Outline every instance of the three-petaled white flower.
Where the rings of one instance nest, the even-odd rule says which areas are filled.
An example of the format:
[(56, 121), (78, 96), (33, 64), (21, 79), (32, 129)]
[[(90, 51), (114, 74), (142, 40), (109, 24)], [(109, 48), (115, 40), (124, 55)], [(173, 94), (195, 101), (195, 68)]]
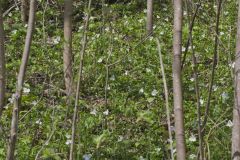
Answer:
[(158, 93), (158, 92), (155, 88), (151, 93), (152, 96), (156, 96)]
[(28, 88), (23, 88), (23, 93), (27, 93), (26, 94), (30, 93), (30, 89)]
[(196, 139), (195, 135), (192, 134), (189, 139), (190, 142), (195, 142), (196, 140)]
[(233, 122), (230, 120), (229, 119), (226, 125), (228, 127), (232, 127), (233, 126)]
[(108, 109), (102, 113), (105, 115), (109, 115), (109, 110)]
[(95, 108), (89, 113), (96, 116), (97, 114), (97, 110)]
[(68, 139), (65, 144), (68, 145), (69, 145), (73, 142), (72, 141)]
[(144, 93), (144, 89), (142, 87), (139, 91), (139, 93)]
[(38, 119), (35, 123), (39, 125), (42, 125), (42, 123), (40, 119)]

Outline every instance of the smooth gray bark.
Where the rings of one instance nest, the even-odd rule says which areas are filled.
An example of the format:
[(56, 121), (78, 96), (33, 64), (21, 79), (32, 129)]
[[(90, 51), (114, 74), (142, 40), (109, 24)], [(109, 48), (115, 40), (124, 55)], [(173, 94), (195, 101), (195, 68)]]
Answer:
[(30, 53), (30, 49), (31, 45), (33, 32), (34, 28), (35, 21), (36, 5), (36, 0), (31, 0), (30, 5), (29, 17), (27, 33), (25, 41), (25, 45), (23, 55), (21, 64), (17, 80), (17, 83), (16, 92), (14, 96), (14, 105), (12, 114), (12, 118), (10, 135), (7, 153), (7, 160), (12, 160), (14, 159), (14, 155), (17, 138), (18, 127), (18, 123), (20, 104), (21, 98), (23, 85), (24, 81), (25, 73), (26, 73), (27, 65)]
[(177, 159), (180, 160), (185, 160), (186, 154), (184, 134), (184, 126), (183, 105), (182, 90), (181, 69), (181, 62), (182, 42), (182, 16), (183, 12), (182, 7), (182, 0), (174, 0), (174, 21), (173, 42), (173, 64), (172, 68), (173, 72), (173, 88), (174, 104), (175, 124), (175, 131), (176, 141)]
[(153, 30), (153, 0), (147, 0), (147, 33), (148, 35), (152, 34)]
[(69, 97), (72, 93), (73, 74), (72, 71), (72, 19), (73, 1), (71, 0), (65, 0), (64, 7), (64, 50), (63, 55), (64, 71), (64, 75), (66, 91), (66, 92)]
[(232, 137), (232, 160), (240, 160), (240, 111), (239, 113), (240, 107), (240, 77), (239, 73), (240, 69), (240, 57), (239, 59), (240, 53), (240, 0), (238, 0), (238, 13), (237, 32), (236, 49), (235, 64), (234, 69), (234, 73), (235, 77), (234, 82), (235, 91), (234, 98), (233, 116), (233, 120)]

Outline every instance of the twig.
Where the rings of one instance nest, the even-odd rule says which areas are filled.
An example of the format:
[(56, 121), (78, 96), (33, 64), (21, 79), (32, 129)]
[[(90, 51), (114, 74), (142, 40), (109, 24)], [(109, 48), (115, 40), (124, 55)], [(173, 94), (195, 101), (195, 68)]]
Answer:
[(201, 5), (201, 1), (199, 1), (197, 5), (197, 7), (195, 11), (191, 22), (189, 26), (189, 31), (188, 38), (187, 42), (185, 46), (185, 49), (182, 62), (181, 69), (183, 69), (187, 53), (189, 48), (190, 42), (190, 38), (192, 34), (192, 32), (194, 25), (195, 20), (199, 9)]
[(54, 128), (51, 133), (51, 134), (47, 140), (38, 152), (35, 157), (35, 160), (38, 160), (38, 157), (39, 155), (42, 151), (46, 145), (48, 145), (49, 142), (54, 134), (55, 130)]
[(216, 24), (216, 29), (215, 44), (214, 49), (213, 62), (211, 75), (210, 79), (210, 83), (208, 92), (208, 96), (206, 108), (204, 116), (204, 118), (202, 126), (202, 136), (204, 137), (205, 128), (207, 121), (209, 112), (211, 96), (212, 94), (212, 89), (214, 80), (216, 64), (217, 62), (217, 56), (219, 40), (218, 41), (219, 29), (220, 13), (222, 0), (219, 0), (217, 13)]
[(171, 125), (170, 116), (169, 105), (168, 90), (166, 78), (164, 68), (163, 59), (162, 61), (161, 47), (160, 42), (158, 38), (156, 38), (157, 43), (157, 47), (159, 55), (160, 66), (162, 75), (163, 82), (164, 86), (164, 90), (166, 103), (166, 111), (167, 117), (168, 131), (170, 144), (171, 154), (171, 159), (174, 160), (173, 143), (171, 129)]
[[(193, 23), (196, 16), (197, 10), (198, 12), (198, 8), (200, 5), (200, 3), (197, 7), (195, 14), (194, 14), (192, 22), (190, 22), (190, 17), (188, 8), (188, 4), (186, 3), (187, 12), (189, 19), (188, 17), (189, 27), (189, 33), (188, 45), (191, 45), (192, 53), (193, 70), (194, 76), (195, 87), (195, 91), (197, 103), (197, 115), (198, 127), (198, 131), (199, 149), (198, 155), (200, 159), (201, 160), (205, 159), (204, 158), (204, 152), (201, 130), (201, 114), (200, 95), (198, 79), (197, 63), (195, 53), (193, 46), (193, 39), (192, 35), (193, 27)], [(184, 59), (186, 55), (186, 51), (184, 57)], [(183, 68), (184, 60), (183, 62), (182, 66)], [(188, 46), (187, 47), (188, 49)]]
[(41, 97), (32, 108), (27, 111), (19, 120), (20, 123), (31, 111), (32, 111), (35, 106), (37, 106), (37, 105), (42, 99), (42, 97)]
[(199, 143), (199, 147), (200, 153), (199, 151), (200, 159), (201, 160), (205, 159), (204, 158), (203, 143), (202, 139), (201, 126), (201, 111), (200, 98), (200, 94), (199, 87), (198, 78), (197, 63), (194, 48), (193, 50), (193, 45), (192, 34), (191, 36), (190, 41), (192, 48), (191, 46), (192, 50), (192, 54), (193, 68), (195, 84), (195, 91), (197, 103), (197, 111), (198, 127), (198, 131)]
[(17, 4), (21, 3), (19, 2), (16, 4), (16, 3), (3, 13), (3, 17), (4, 17), (8, 14), (16, 7), (18, 7)]

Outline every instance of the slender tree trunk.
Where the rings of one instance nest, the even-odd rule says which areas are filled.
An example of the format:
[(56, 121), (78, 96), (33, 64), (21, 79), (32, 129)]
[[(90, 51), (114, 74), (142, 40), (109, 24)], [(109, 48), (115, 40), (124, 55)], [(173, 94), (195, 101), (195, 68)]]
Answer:
[(0, 118), (1, 116), (4, 105), (5, 91), (5, 62), (4, 43), (4, 32), (3, 23), (2, 10), (2, 6), (1, 6), (2, 4), (0, 3)]
[(7, 160), (13, 160), (14, 158), (14, 154), (17, 137), (18, 127), (18, 120), (20, 104), (24, 79), (27, 66), (27, 63), (29, 58), (30, 50), (32, 39), (33, 32), (34, 28), (35, 19), (36, 7), (36, 0), (31, 0), (30, 5), (29, 17), (28, 28), (26, 37), (24, 50), (23, 54), (22, 61), (19, 72), (17, 82), (16, 92), (14, 96), (14, 106), (13, 110), (12, 115), (11, 129), (10, 136), (7, 153)]
[(63, 59), (64, 67), (64, 74), (65, 84), (67, 96), (70, 96), (72, 93), (73, 74), (72, 71), (72, 19), (73, 1), (71, 0), (65, 0), (64, 7), (64, 45)]
[(21, 0), (21, 18), (23, 23), (27, 23), (27, 19), (28, 15), (27, 16), (28, 10), (28, 0)]
[(240, 74), (239, 76), (240, 68), (240, 58), (239, 60), (240, 52), (240, 0), (238, 0), (238, 15), (237, 32), (236, 49), (235, 66), (234, 70), (235, 76), (234, 84), (235, 90), (233, 114), (233, 120), (232, 139), (232, 160), (240, 160), (240, 111), (239, 113), (240, 107)]
[[(197, 7), (192, 18), (192, 20), (189, 25), (189, 30), (187, 42), (185, 46), (185, 50), (183, 54), (183, 57), (181, 67), (183, 69), (186, 58), (186, 54), (187, 55), (190, 44), (190, 37), (192, 34), (193, 29), (196, 17), (197, 17), (197, 12), (198, 14), (199, 9), (201, 6), (201, 0), (199, 0), (198, 5), (197, 3)], [(187, 8), (188, 10), (188, 6), (187, 4)], [(185, 2), (188, 3), (188, 2), (189, 1)]]
[(157, 39), (157, 46), (159, 47), (157, 47), (159, 55), (160, 66), (161, 70), (163, 83), (164, 87), (165, 100), (166, 108), (167, 121), (168, 127), (169, 140), (171, 153), (171, 158), (169, 159), (174, 160), (173, 143), (171, 127), (170, 111), (169, 104), (169, 99), (168, 97), (169, 93), (167, 85), (167, 81), (166, 79), (164, 65), (161, 51), (161, 47), (159, 39)]
[(152, 34), (153, 30), (153, 0), (147, 0), (147, 28), (146, 26), (147, 30), (147, 34), (149, 35)]
[(77, 86), (75, 101), (73, 117), (72, 124), (72, 129), (71, 142), (70, 151), (69, 160), (74, 160), (75, 158), (74, 159), (75, 141), (76, 129), (77, 117), (79, 101), (81, 86), (82, 78), (83, 62), (86, 48), (87, 42), (87, 35), (89, 23), (89, 19), (91, 11), (91, 6), (92, 0), (89, 0), (88, 8), (88, 12), (86, 16), (86, 21), (84, 26), (84, 30), (82, 43), (82, 47), (80, 55), (80, 61), (79, 70)]
[(214, 82), (216, 66), (217, 64), (218, 47), (219, 43), (219, 28), (220, 16), (221, 6), (222, 0), (218, 0), (218, 4), (217, 11), (216, 19), (215, 34), (216, 34), (215, 37), (214, 49), (213, 62), (211, 74), (209, 87), (208, 92), (208, 97), (207, 101), (206, 108), (204, 115), (204, 119), (202, 125), (202, 138), (204, 138), (205, 131), (205, 127), (206, 127), (209, 114), (210, 107), (210, 103), (212, 95), (212, 90)]
[(176, 141), (177, 159), (180, 160), (185, 160), (186, 155), (185, 154), (185, 149), (184, 128), (184, 123), (182, 95), (181, 68), (181, 58), (182, 38), (182, 0), (174, 0), (174, 21), (173, 50), (173, 80), (174, 104), (175, 124), (175, 130)]

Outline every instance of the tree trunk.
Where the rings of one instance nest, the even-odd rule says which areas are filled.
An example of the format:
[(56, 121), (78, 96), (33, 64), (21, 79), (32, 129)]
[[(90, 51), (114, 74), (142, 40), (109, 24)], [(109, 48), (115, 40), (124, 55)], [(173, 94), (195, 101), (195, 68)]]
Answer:
[(4, 105), (5, 91), (5, 61), (4, 44), (4, 33), (3, 22), (2, 11), (2, 7), (0, 3), (0, 118), (1, 116)]
[(27, 17), (28, 9), (28, 4), (27, 0), (21, 0), (21, 18), (23, 23), (27, 23), (27, 19), (28, 15)]
[(16, 92), (14, 96), (14, 106), (13, 110), (12, 115), (11, 129), (9, 142), (8, 146), (7, 157), (6, 159), (9, 160), (13, 160), (14, 158), (14, 154), (17, 137), (18, 124), (18, 120), (20, 104), (24, 79), (27, 66), (28, 59), (29, 59), (30, 50), (32, 39), (33, 32), (34, 28), (35, 19), (36, 7), (36, 0), (31, 0), (30, 5), (29, 17), (28, 28), (26, 37), (25, 41), (25, 45), (23, 54), (22, 61), (19, 72), (17, 82)]
[(174, 104), (175, 124), (176, 147), (177, 153), (177, 159), (180, 160), (185, 160), (185, 149), (184, 128), (184, 121), (182, 99), (181, 69), (181, 58), (182, 38), (182, 0), (174, 0), (174, 21), (173, 50), (173, 80)]
[(232, 160), (240, 160), (240, 115), (239, 111), (240, 107), (240, 77), (239, 73), (240, 69), (240, 58), (239, 60), (240, 52), (240, 0), (238, 0), (238, 14), (237, 31), (236, 50), (235, 63), (234, 70), (235, 75), (234, 84), (235, 89), (234, 100), (233, 117), (233, 121), (232, 138)]
[(65, 0), (64, 9), (64, 50), (63, 55), (64, 71), (64, 75), (66, 91), (67, 95), (70, 96), (72, 92), (73, 75), (72, 70), (72, 22), (71, 18), (72, 20), (73, 1), (71, 0)]
[(148, 35), (152, 34), (153, 30), (153, 0), (147, 0), (147, 33)]

